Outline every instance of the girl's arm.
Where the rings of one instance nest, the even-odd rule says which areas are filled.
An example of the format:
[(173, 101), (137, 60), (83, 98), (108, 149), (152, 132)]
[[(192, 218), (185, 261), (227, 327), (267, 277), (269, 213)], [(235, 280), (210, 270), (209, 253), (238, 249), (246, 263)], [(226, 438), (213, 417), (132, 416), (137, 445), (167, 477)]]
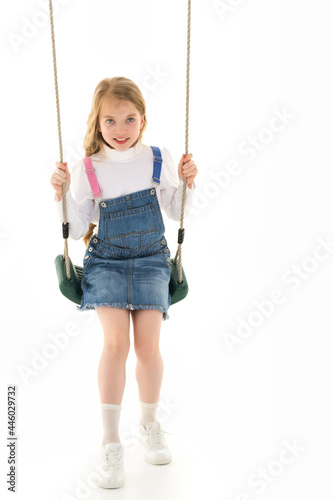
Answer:
[[(161, 207), (166, 213), (169, 218), (178, 221), (180, 220), (183, 189), (183, 182), (178, 175), (177, 171), (170, 152), (165, 147), (161, 151), (163, 160), (161, 172), (161, 180), (160, 197)], [(196, 187), (194, 181), (192, 188), (187, 188), (185, 200), (184, 217), (185, 219), (191, 212), (193, 199)]]
[[(70, 188), (66, 194), (67, 219), (69, 224), (69, 237), (73, 239), (77, 240), (84, 236), (88, 230), (90, 222), (92, 222), (94, 215), (94, 200), (89, 188), (87, 178), (85, 173), (83, 160), (80, 160), (74, 164), (71, 173), (71, 179)], [(55, 200), (60, 220), (63, 221), (63, 214), (62, 199), (58, 202), (55, 194)]]

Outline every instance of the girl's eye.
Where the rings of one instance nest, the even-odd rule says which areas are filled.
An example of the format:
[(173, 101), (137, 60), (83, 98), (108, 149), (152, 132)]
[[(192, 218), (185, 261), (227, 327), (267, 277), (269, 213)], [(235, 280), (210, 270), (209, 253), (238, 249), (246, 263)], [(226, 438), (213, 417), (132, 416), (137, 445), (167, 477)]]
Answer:
[[(109, 122), (113, 122), (113, 120), (111, 119), (107, 119), (106, 122), (108, 123)], [(127, 119), (129, 120), (133, 120), (134, 122), (134, 118), (130, 117), (130, 118)]]

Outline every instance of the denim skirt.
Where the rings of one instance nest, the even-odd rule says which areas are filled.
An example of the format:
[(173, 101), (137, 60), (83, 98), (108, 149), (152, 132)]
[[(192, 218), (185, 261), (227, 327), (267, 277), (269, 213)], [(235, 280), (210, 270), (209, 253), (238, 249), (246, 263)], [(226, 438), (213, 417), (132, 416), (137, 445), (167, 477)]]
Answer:
[(150, 188), (115, 198), (103, 200), (99, 203), (100, 213), (98, 232), (92, 236), (85, 253), (83, 261), (83, 278), (81, 284), (83, 293), (80, 306), (77, 306), (78, 310), (89, 310), (102, 306), (106, 306), (131, 309), (155, 309), (163, 312), (163, 321), (169, 318), (168, 310), (171, 303), (171, 298), (169, 287), (171, 273), (170, 264), (170, 252), (165, 235), (165, 227), (155, 188)]

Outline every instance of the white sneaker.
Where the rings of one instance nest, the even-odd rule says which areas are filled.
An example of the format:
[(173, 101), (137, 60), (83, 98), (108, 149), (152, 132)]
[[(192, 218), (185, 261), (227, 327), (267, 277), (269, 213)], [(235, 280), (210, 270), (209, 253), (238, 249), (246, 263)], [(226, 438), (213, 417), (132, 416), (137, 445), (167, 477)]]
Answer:
[(157, 421), (152, 422), (148, 422), (144, 425), (139, 426), (138, 435), (145, 449), (144, 452), (144, 457), (147, 462), (158, 465), (170, 463), (171, 459), (171, 452), (165, 439), (163, 433), (171, 434), (166, 431), (161, 429), (160, 423)]
[(118, 488), (123, 486), (125, 477), (124, 474), (124, 450), (121, 443), (108, 443), (100, 448), (100, 460), (98, 466), (99, 473), (97, 479), (98, 486), (105, 488)]

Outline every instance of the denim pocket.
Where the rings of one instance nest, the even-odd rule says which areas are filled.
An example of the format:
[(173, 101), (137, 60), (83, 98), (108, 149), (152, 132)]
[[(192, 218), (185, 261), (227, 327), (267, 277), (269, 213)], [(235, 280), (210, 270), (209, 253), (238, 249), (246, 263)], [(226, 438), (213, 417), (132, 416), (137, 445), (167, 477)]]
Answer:
[(136, 250), (139, 250), (156, 242), (158, 238), (158, 229), (154, 204), (149, 204), (144, 206), (108, 214), (105, 214), (105, 240), (118, 247)]

